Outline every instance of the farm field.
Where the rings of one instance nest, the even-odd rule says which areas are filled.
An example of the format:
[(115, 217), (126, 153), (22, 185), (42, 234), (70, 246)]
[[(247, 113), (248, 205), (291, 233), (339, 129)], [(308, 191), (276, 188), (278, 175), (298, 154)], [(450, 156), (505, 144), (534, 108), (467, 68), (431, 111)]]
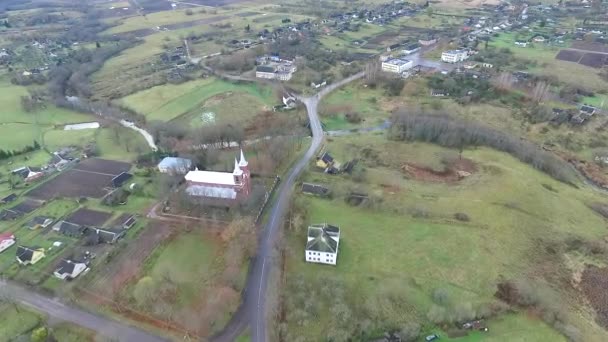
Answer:
[[(302, 294), (285, 298), (290, 336), (329, 336), (350, 326), (362, 317), (384, 324), (366, 330), (380, 332), (387, 326), (399, 326), (413, 320), (422, 323), (424, 333), (439, 329), (427, 320), (427, 312), (436, 304), (433, 294), (438, 289), (447, 296), (446, 309), (467, 305), (476, 308), (495, 301), (496, 283), (503, 279), (534, 277), (538, 283), (554, 282), (548, 290), (563, 299), (568, 319), (590, 340), (597, 340), (603, 333), (590, 314), (580, 314), (579, 293), (570, 286), (571, 271), (561, 262), (561, 257), (552, 257), (542, 246), (563, 243), (573, 236), (588, 242), (606, 236), (604, 220), (586, 207), (586, 203), (607, 200), (602, 195), (558, 182), (505, 154), (483, 148), (465, 150), (462, 157), (472, 161), (467, 170), (472, 174), (457, 181), (430, 175), (445, 168), (446, 160), (458, 160), (458, 152), (427, 144), (390, 142), (380, 133), (334, 138), (325, 148), (341, 163), (358, 157), (362, 174), (355, 180), (348, 176), (331, 176), (312, 169), (305, 175), (304, 181), (328, 185), (332, 190), (332, 200), (297, 196), (306, 218), (290, 235), (286, 252), (287, 292)], [(341, 227), (340, 250), (337, 267), (304, 263), (303, 259), (307, 224), (327, 222)], [(499, 340), (507, 334), (516, 340), (536, 341), (559, 340), (558, 334), (536, 318), (522, 314), (489, 320), (490, 332), (479, 339)], [(370, 202), (359, 206), (348, 204), (345, 200), (350, 192), (369, 194)], [(303, 312), (296, 310), (302, 298), (316, 298)], [(566, 272), (567, 278), (555, 279), (552, 272)], [(455, 213), (464, 213), (469, 219), (459, 220), (454, 218)], [(476, 341), (475, 335), (461, 341)]]
[(488, 46), (493, 46), (499, 48), (509, 48), (513, 53), (515, 57), (536, 61), (538, 65), (529, 69), (530, 72), (536, 74), (556, 77), (561, 82), (575, 86), (583, 84), (591, 91), (600, 91), (608, 87), (608, 83), (600, 77), (596, 69), (575, 63), (559, 60), (555, 58), (561, 48), (566, 48), (570, 46), (571, 42), (565, 40), (564, 44), (552, 45), (548, 45), (545, 43), (534, 43), (526, 48), (514, 46), (515, 40), (520, 38), (525, 39), (535, 35), (530, 32), (524, 32), (519, 35), (515, 33), (500, 33), (498, 37), (491, 40)]
[[(259, 84), (240, 84), (232, 83), (210, 78), (188, 82), (178, 85), (166, 85), (154, 87), (134, 94), (126, 97), (121, 100), (122, 104), (131, 109), (146, 116), (147, 120), (169, 121), (175, 119), (181, 115), (195, 110), (202, 109), (205, 102), (212, 97), (227, 92), (242, 92), (259, 103), (259, 106), (266, 106), (267, 109), (279, 102), (272, 98), (272, 92), (270, 88)], [(216, 113), (221, 116), (221, 113)]]

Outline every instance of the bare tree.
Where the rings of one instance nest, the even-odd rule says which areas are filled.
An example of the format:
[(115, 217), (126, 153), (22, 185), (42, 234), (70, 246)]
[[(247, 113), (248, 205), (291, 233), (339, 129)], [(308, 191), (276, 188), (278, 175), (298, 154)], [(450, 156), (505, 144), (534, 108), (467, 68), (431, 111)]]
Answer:
[(538, 81), (535, 85), (532, 91), (531, 96), (533, 101), (537, 103), (541, 103), (546, 99), (549, 92), (550, 85), (547, 83), (543, 81)]

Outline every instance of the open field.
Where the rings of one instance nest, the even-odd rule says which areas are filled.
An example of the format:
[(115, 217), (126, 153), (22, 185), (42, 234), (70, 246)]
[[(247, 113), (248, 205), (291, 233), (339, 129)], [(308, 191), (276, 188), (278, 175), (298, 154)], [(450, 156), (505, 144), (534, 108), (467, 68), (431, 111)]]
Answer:
[[(410, 177), (401, 169), (406, 163), (441, 171), (445, 158), (458, 158), (458, 153), (427, 144), (407, 144), (387, 141), (381, 134), (332, 138), (326, 149), (341, 163), (359, 157), (363, 175), (356, 180), (346, 176), (333, 176), (310, 170), (303, 180), (329, 185), (333, 192), (333, 200), (299, 197), (307, 214), (304, 221), (290, 237), (286, 265), (288, 293), (300, 293), (302, 296), (287, 296), (287, 321), (294, 336), (329, 336), (354, 324), (348, 317), (366, 317), (374, 323), (366, 330), (380, 332), (388, 326), (397, 327), (410, 321), (419, 321), (430, 333), (434, 326), (427, 321), (427, 313), (433, 305), (433, 292), (438, 289), (447, 294), (447, 309), (467, 303), (475, 308), (494, 301), (495, 285), (501, 278), (512, 279), (544, 277), (553, 284), (550, 289), (560, 295), (568, 309), (566, 316), (591, 341), (606, 335), (593, 321), (592, 315), (578, 311), (583, 305), (570, 285), (571, 272), (561, 263), (561, 257), (551, 257), (542, 246), (554, 243), (561, 244), (572, 235), (589, 242), (606, 236), (604, 220), (585, 206), (589, 201), (606, 201), (605, 197), (584, 187), (577, 189), (554, 180), (505, 154), (482, 148), (464, 151), (463, 156), (476, 164), (476, 171), (458, 182), (430, 182)], [(340, 251), (337, 267), (308, 264), (303, 261), (307, 224), (327, 222), (341, 227)], [(496, 320), (498, 328), (488, 333), (488, 338), (499, 340), (508, 332), (513, 339), (540, 341), (559, 340), (555, 332), (536, 319), (515, 315), (516, 324)], [(351, 191), (369, 194), (371, 201), (364, 206), (351, 206), (344, 200)], [(304, 309), (311, 317), (296, 310), (301, 297), (316, 299)], [(465, 213), (470, 220), (461, 222), (453, 217), (457, 213)], [(529, 330), (537, 330), (537, 334), (529, 336)], [(335, 314), (338, 306), (343, 314)]]
[(531, 36), (533, 33), (525, 32), (518, 35), (517, 33), (502, 33), (496, 38), (492, 38), (489, 45), (501, 48), (509, 48), (513, 53), (515, 57), (527, 59), (537, 62), (537, 66), (529, 69), (530, 72), (536, 74), (556, 77), (561, 82), (577, 86), (583, 85), (590, 90), (595, 91), (599, 91), (608, 87), (608, 83), (598, 75), (598, 70), (593, 68), (567, 61), (559, 60), (555, 58), (561, 48), (566, 48), (570, 46), (571, 42), (565, 40), (564, 44), (550, 45), (547, 43), (535, 43), (525, 48), (514, 46), (515, 39), (525, 39)]
[(6, 341), (14, 339), (36, 327), (42, 322), (42, 317), (38, 314), (24, 308), (2, 303), (4, 304), (0, 304), (0, 320), (2, 323), (0, 326), (0, 337)]
[[(49, 105), (45, 108), (29, 113), (22, 108), (20, 101), (21, 96), (27, 95), (27, 88), (10, 84), (9, 79), (4, 75), (0, 77), (0, 107), (3, 108), (3, 114), (0, 118), (0, 144), (4, 150), (18, 150), (28, 145), (32, 145), (34, 140), (42, 144), (42, 136), (44, 131), (53, 129), (58, 125), (82, 122), (90, 120), (89, 116)], [(13, 134), (18, 131), (21, 134)]]
[[(219, 80), (212, 78), (208, 78), (189, 82), (178, 85), (166, 85), (154, 87), (134, 94), (126, 97), (121, 100), (122, 104), (139, 113), (144, 114), (149, 121), (156, 120), (165, 121), (169, 121), (189, 112), (201, 109), (200, 115), (206, 101), (212, 97), (227, 92), (243, 92), (254, 98), (261, 104), (269, 108), (279, 102), (272, 98), (272, 92), (270, 88), (259, 84), (238, 84)], [(221, 118), (222, 113), (216, 113)]]

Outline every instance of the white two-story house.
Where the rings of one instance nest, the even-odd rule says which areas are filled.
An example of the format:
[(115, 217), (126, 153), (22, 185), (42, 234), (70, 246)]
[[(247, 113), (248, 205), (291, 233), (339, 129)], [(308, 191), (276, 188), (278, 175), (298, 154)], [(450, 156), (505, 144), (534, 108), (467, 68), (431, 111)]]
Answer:
[(308, 234), (305, 252), (306, 262), (319, 263), (332, 265), (336, 265), (337, 260), (340, 236), (340, 229), (341, 228), (324, 223), (324, 224), (313, 225), (308, 227)]

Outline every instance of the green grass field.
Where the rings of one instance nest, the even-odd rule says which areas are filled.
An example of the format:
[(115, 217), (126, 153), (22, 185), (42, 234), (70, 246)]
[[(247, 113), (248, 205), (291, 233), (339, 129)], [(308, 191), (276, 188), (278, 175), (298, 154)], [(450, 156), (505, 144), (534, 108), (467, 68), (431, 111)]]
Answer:
[(22, 307), (18, 307), (8, 304), (0, 304), (0, 320), (2, 323), (0, 326), (0, 338), (5, 341), (10, 341), (28, 332), (32, 329), (36, 327), (41, 323), (43, 318), (40, 315)]
[[(552, 241), (562, 241), (572, 234), (588, 240), (595, 240), (605, 235), (605, 221), (585, 206), (586, 201), (606, 200), (602, 196), (584, 187), (577, 189), (558, 182), (505, 154), (486, 149), (466, 150), (463, 155), (477, 163), (478, 172), (456, 184), (434, 183), (407, 179), (399, 169), (406, 161), (438, 169), (445, 154), (457, 156), (456, 152), (425, 144), (389, 142), (381, 135), (356, 135), (351, 137), (333, 138), (326, 148), (339, 162), (361, 157), (360, 163), (365, 170), (365, 180), (356, 182), (345, 176), (332, 176), (312, 171), (305, 176), (305, 180), (329, 185), (335, 194), (332, 200), (304, 197), (308, 215), (300, 230), (290, 235), (287, 262), (288, 284), (303, 282), (313, 289), (322, 289), (325, 282), (341, 287), (352, 316), (372, 319), (375, 327), (398, 326), (412, 320), (419, 320), (429, 331), (434, 328), (426, 322), (426, 314), (432, 303), (431, 294), (436, 289), (443, 289), (449, 295), (451, 306), (469, 302), (473, 307), (494, 301), (495, 284), (500, 277), (514, 278), (543, 273), (536, 262), (546, 257), (542, 244)], [(308, 264), (303, 261), (306, 224), (327, 222), (341, 226), (340, 252), (337, 267)], [(512, 318), (518, 323), (495, 321), (496, 327), (482, 340), (499, 340), (508, 334), (515, 340), (536, 341), (555, 340), (556, 333), (537, 320), (531, 320), (519, 315)], [(315, 301), (310, 310), (316, 317), (303, 326), (287, 321), (295, 336), (327, 336), (332, 328), (340, 325), (325, 302)], [(604, 334), (588, 314), (580, 315), (577, 306), (569, 307), (568, 317), (578, 325), (586, 327), (584, 333), (592, 340)], [(352, 190), (369, 194), (377, 200), (368, 208), (352, 207), (345, 203), (344, 196)], [(471, 222), (456, 221), (453, 215), (459, 212), (467, 214)], [(553, 289), (566, 297), (572, 297), (569, 287)], [(313, 291), (308, 296), (323, 298), (323, 293)], [(553, 266), (563, 269), (558, 260)], [(542, 184), (551, 187), (555, 192), (547, 190)]]
[[(383, 109), (381, 104), (384, 95), (382, 89), (375, 89), (365, 88), (362, 83), (358, 82), (339, 89), (333, 92), (324, 99), (320, 108), (321, 118), (326, 130), (333, 130), (348, 129), (362, 127), (373, 127), (382, 124), (385, 120), (389, 118), (389, 112)], [(345, 118), (345, 114), (349, 112), (358, 112), (364, 120), (358, 124), (349, 123)]]
[(539, 30), (532, 32), (528, 32), (524, 31), (518, 34), (514, 32), (508, 33), (500, 33), (499, 36), (492, 39), (489, 45), (501, 48), (508, 48), (513, 52), (514, 56), (538, 62), (538, 66), (529, 69), (529, 71), (535, 74), (551, 76), (555, 77), (561, 82), (577, 86), (583, 84), (590, 90), (594, 91), (598, 91), (608, 88), (608, 83), (600, 77), (596, 69), (578, 64), (554, 59), (561, 48), (565, 48), (569, 47), (571, 42), (567, 41), (563, 44), (553, 45), (546, 43), (534, 43), (525, 48), (514, 46), (515, 39), (525, 39), (539, 32)]
[(0, 118), (0, 148), (7, 150), (18, 150), (28, 145), (32, 145), (34, 140), (41, 142), (42, 132), (64, 124), (91, 121), (90, 116), (83, 114), (56, 107), (50, 104), (46, 107), (35, 112), (29, 113), (23, 110), (20, 101), (21, 96), (27, 95), (27, 88), (14, 85), (9, 82), (5, 74), (0, 77), (0, 106), (3, 110), (3, 114)]
[[(216, 95), (228, 92), (244, 92), (256, 99), (260, 103), (266, 106), (271, 106), (276, 104), (272, 96), (272, 92), (270, 88), (257, 84), (237, 84), (219, 80), (212, 78), (207, 78), (176, 85), (166, 85), (154, 87), (134, 94), (121, 99), (122, 104), (137, 112), (145, 115), (148, 120), (168, 121), (176, 118), (181, 115), (197, 109), (208, 99)], [(220, 117), (222, 113), (217, 113)]]
[(87, 329), (81, 327), (66, 323), (61, 324), (57, 325), (52, 328), (52, 334), (58, 341), (65, 342), (91, 342), (95, 341), (96, 333)]
[(160, 251), (148, 275), (159, 280), (164, 276), (168, 276), (179, 285), (179, 296), (176, 304), (180, 307), (189, 305), (199, 298), (202, 285), (211, 281), (216, 271), (214, 263), (219, 246), (200, 234), (192, 233), (190, 234), (184, 234), (179, 236)]

